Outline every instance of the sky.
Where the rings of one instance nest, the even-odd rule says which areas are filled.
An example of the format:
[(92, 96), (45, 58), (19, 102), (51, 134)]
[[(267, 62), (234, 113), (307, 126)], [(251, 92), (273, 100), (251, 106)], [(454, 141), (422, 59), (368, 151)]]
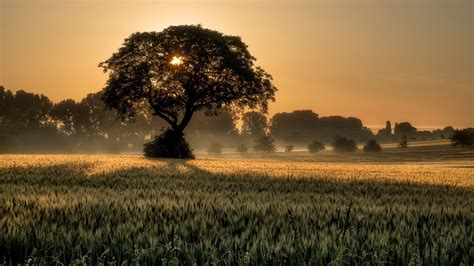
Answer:
[(261, 1), (239, 0), (206, 1), (76, 0), (0, 0), (0, 84), (13, 91), (22, 90), (45, 94), (55, 102), (68, 98), (79, 100), (89, 93), (101, 90), (108, 76), (98, 68), (98, 64), (110, 57), (130, 34), (139, 31), (160, 31), (170, 25), (197, 24), (230, 35), (239, 35), (257, 59), (256, 63), (272, 75), (277, 88), (276, 101), (270, 105), (270, 115), (279, 112), (289, 112), (299, 109), (312, 109), (321, 116), (336, 115), (360, 117), (364, 124), (373, 127), (384, 125), (385, 121), (409, 121), (420, 128), (442, 127), (448, 125), (459, 127), (474, 126), (474, 90), (473, 77), (474, 47), (473, 43), (474, 5), (472, 0), (317, 0), (312, 1), (292, 0)]

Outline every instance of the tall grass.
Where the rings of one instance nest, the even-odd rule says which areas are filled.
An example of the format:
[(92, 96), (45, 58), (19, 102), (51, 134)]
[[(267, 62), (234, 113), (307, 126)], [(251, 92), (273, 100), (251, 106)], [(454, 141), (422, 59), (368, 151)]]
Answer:
[(1, 157), (0, 168), (0, 261), (9, 264), (25, 263), (150, 264), (293, 264), (415, 264), (472, 265), (474, 261), (474, 190), (472, 169), (464, 167), (447, 167), (426, 164), (422, 166), (398, 164), (286, 162), (273, 160), (258, 161), (215, 159), (190, 161), (168, 160), (147, 160), (139, 157), (123, 156), (32, 156), (10, 155)]

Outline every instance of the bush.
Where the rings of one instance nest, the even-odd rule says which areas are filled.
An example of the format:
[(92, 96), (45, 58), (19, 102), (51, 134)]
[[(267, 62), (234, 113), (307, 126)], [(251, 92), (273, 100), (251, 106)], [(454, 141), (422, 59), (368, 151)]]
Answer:
[(314, 140), (312, 143), (308, 144), (308, 150), (310, 153), (314, 153), (318, 152), (322, 150), (325, 150), (325, 145), (318, 141)]
[(260, 137), (256, 140), (256, 144), (254, 146), (254, 150), (257, 152), (270, 153), (275, 152), (276, 149), (274, 144), (274, 140), (272, 136), (268, 135), (265, 135)]
[(174, 131), (171, 129), (167, 129), (165, 132), (155, 137), (153, 141), (144, 144), (144, 148), (143, 150), (146, 157), (157, 158), (172, 158), (191, 159), (195, 158), (189, 145), (185, 139), (183, 133)]
[(373, 140), (369, 140), (363, 148), (363, 151), (366, 152), (380, 152), (382, 149), (380, 145), (378, 144), (376, 140), (372, 139)]
[(207, 150), (208, 153), (211, 154), (221, 154), (222, 152), (222, 145), (218, 143), (212, 143), (208, 149)]
[(349, 139), (344, 137), (337, 136), (333, 144), (332, 145), (334, 149), (334, 151), (339, 152), (352, 152), (358, 149), (357, 148), (355, 141), (353, 139)]
[(474, 144), (474, 129), (470, 128), (465, 128), (467, 129), (458, 130), (454, 130), (453, 136), (451, 137), (452, 145), (455, 146), (459, 146), (463, 147), (466, 146), (470, 146)]
[(248, 152), (248, 147), (244, 144), (240, 144), (236, 149), (236, 151), (243, 154)]
[(290, 144), (291, 145), (287, 145), (285, 148), (285, 152), (292, 152), (294, 148), (294, 146)]

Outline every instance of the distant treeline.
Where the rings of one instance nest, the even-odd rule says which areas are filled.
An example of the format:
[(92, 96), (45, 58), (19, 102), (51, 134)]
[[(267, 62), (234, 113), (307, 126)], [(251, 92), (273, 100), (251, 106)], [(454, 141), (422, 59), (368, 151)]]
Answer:
[[(131, 121), (122, 121), (117, 118), (115, 111), (106, 109), (101, 99), (101, 92), (89, 94), (80, 101), (69, 99), (54, 103), (46, 96), (27, 92), (20, 90), (15, 93), (0, 86), (0, 152), (127, 152), (141, 151), (144, 143), (159, 133), (167, 126), (165, 122), (155, 116), (146, 108)], [(246, 112), (239, 118), (230, 112), (224, 110), (217, 116), (207, 116), (203, 113), (196, 113), (186, 131), (187, 138), (194, 149), (207, 148), (210, 143), (220, 143), (225, 147), (234, 148), (241, 144), (249, 144), (262, 135), (272, 135), (277, 143), (286, 144), (305, 145), (315, 140), (330, 143), (337, 135), (363, 142), (372, 139), (383, 141), (398, 141), (404, 135), (411, 139), (425, 139), (448, 138), (453, 134), (453, 127), (447, 127), (441, 130), (429, 131), (419, 131), (408, 122), (396, 123), (393, 132), (389, 120), (385, 129), (380, 130), (375, 136), (358, 118), (337, 116), (322, 117), (310, 110), (299, 110), (288, 113), (278, 113), (269, 119), (263, 114), (256, 112)]]

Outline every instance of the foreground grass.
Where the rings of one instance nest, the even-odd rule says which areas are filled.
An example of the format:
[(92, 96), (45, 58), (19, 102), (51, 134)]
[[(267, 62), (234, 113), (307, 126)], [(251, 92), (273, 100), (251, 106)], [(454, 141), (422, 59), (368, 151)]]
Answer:
[(331, 264), (459, 264), (472, 265), (474, 261), (474, 236), (473, 232), (474, 204), (474, 179), (472, 158), (453, 161), (415, 163), (397, 162), (390, 157), (390, 162), (345, 161), (338, 157), (319, 164), (312, 156), (297, 160), (269, 157), (265, 159), (241, 159), (209, 158), (191, 161), (169, 160), (149, 160), (136, 156), (116, 156), (0, 155), (0, 261), (8, 264), (25, 263), (51, 263), (174, 264)]

